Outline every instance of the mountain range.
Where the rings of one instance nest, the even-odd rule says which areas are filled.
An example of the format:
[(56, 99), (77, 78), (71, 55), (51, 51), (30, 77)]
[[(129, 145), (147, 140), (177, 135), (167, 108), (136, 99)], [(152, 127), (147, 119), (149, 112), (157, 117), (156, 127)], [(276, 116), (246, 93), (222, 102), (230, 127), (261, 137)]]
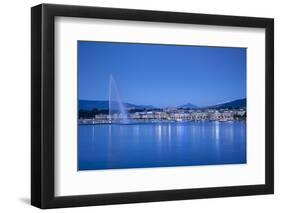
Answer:
[[(92, 109), (107, 110), (109, 107), (109, 101), (105, 101), (87, 100), (79, 100), (79, 110), (92, 110)], [(126, 108), (135, 109), (149, 109), (156, 108), (150, 105), (137, 105), (128, 103), (124, 103), (124, 105)]]
[(176, 108), (190, 109), (194, 109), (199, 108), (199, 107), (190, 103), (185, 103), (187, 104), (180, 105)]
[(246, 108), (246, 102), (247, 102), (246, 98), (242, 98), (244, 99), (239, 99), (231, 101), (230, 101), (223, 103), (207, 107), (208, 108)]
[[(188, 103), (181, 105), (180, 105), (175, 108), (188, 109), (205, 109), (210, 108), (214, 109), (223, 108), (246, 108), (246, 98), (242, 98), (244, 99), (240, 99), (229, 101), (227, 102), (214, 105), (202, 107), (199, 107), (190, 103)], [(107, 110), (109, 107), (109, 103), (108, 101), (96, 100), (79, 100), (79, 110), (84, 110), (89, 111), (94, 109), (103, 110)], [(124, 104), (127, 109), (134, 109), (138, 110), (145, 109), (155, 109), (158, 108), (151, 105), (137, 105), (129, 103), (124, 103)]]

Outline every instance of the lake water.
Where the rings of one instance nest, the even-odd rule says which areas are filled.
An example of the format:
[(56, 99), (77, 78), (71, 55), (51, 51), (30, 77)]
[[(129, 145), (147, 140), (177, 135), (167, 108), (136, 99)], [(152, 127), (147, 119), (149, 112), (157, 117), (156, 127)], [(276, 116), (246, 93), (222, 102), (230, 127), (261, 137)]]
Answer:
[(241, 164), (246, 163), (246, 122), (242, 121), (232, 122), (204, 121), (206, 122), (194, 122), (156, 123), (129, 124), (125, 125), (111, 124), (97, 125), (79, 125), (78, 158), (78, 170), (92, 170), (111, 169), (134, 168), (164, 167), (226, 164)]

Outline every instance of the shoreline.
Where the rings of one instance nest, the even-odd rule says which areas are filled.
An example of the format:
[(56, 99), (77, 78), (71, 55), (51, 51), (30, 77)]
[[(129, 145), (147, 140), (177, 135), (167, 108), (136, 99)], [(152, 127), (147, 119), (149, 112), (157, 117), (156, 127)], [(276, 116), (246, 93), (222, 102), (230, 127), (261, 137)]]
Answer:
[(241, 122), (245, 122), (246, 124), (246, 119), (244, 120), (195, 120), (177, 121), (143, 121), (137, 122), (139, 121), (133, 121), (128, 123), (116, 122), (113, 123), (109, 122), (95, 122), (97, 123), (92, 122), (92, 124), (89, 120), (89, 122), (81, 123), (81, 122), (77, 124), (82, 126), (87, 125), (130, 125), (147, 124), (178, 124), (191, 123), (195, 123), (212, 122), (226, 123)]

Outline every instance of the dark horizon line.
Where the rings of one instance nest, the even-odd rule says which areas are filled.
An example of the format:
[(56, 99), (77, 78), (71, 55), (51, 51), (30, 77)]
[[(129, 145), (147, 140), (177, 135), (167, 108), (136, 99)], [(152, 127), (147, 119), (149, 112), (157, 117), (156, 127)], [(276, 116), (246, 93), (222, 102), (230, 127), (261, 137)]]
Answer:
[[(220, 105), (235, 101), (244, 99), (248, 99), (246, 97), (242, 97), (244, 98), (241, 98), (230, 100), (223, 102), (209, 105), (203, 106), (199, 106), (190, 102), (186, 102), (186, 103), (174, 106), (169, 106), (172, 107), (180, 107), (180, 106), (189, 104), (195, 106), (197, 108), (202, 108), (207, 107)], [(155, 107), (154, 105), (150, 104), (137, 104), (126, 102), (121, 102), (124, 104), (129, 104), (137, 106), (151, 106), (155, 108), (167, 108), (167, 106), (163, 107)], [(102, 101), (107, 102), (105, 101), (109, 102), (109, 100), (96, 100), (82, 99), (78, 99), (78, 101)]]

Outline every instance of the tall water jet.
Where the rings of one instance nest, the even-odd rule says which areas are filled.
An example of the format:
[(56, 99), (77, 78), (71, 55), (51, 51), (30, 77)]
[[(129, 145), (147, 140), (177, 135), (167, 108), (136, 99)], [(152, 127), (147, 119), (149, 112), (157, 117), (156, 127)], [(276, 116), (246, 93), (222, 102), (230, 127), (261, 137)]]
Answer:
[(113, 76), (111, 75), (110, 74), (109, 81), (109, 98), (108, 102), (109, 106), (109, 115), (108, 113), (110, 123), (122, 123), (124, 124), (129, 123), (128, 114), (123, 102), (122, 102), (120, 94), (115, 80)]

